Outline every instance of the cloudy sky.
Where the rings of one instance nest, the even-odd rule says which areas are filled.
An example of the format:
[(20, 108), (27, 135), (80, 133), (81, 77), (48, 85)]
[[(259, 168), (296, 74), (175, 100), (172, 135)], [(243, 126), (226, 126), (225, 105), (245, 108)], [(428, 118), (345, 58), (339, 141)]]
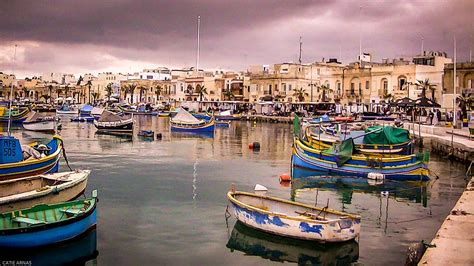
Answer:
[[(323, 58), (340, 58), (347, 63), (355, 60), (359, 52), (359, 34), (362, 38), (363, 51), (372, 53), (376, 59), (409, 56), (420, 53), (423, 37), (425, 50), (446, 51), (451, 57), (453, 53), (453, 37), (457, 36), (458, 60), (469, 60), (469, 50), (472, 44), (474, 0), (371, 0), (286, 1), (250, 0), (231, 1), (223, 0), (183, 1), (179, 0), (157, 1), (118, 0), (114, 1), (82, 0), (42, 1), (2, 0), (0, 12), (0, 71), (11, 73), (13, 67), (14, 45), (17, 44), (16, 74), (21, 77), (36, 75), (47, 72), (78, 73), (95, 73), (105, 71), (129, 72), (157, 66), (167, 66), (175, 68), (194, 66), (196, 59), (197, 16), (201, 15), (201, 55), (200, 66), (209, 69), (245, 70), (248, 65), (298, 61), (300, 35), (303, 40), (303, 62), (319, 61)], [(359, 16), (360, 5), (362, 10)]]

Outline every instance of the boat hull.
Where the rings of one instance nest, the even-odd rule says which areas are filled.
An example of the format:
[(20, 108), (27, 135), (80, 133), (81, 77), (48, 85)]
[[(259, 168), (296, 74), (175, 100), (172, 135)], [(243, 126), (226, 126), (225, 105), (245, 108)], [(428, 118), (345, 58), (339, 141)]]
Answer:
[(56, 110), (56, 114), (61, 115), (71, 115), (78, 114), (79, 110), (70, 110), (66, 111), (62, 110)]
[(116, 122), (100, 122), (95, 120), (94, 123), (95, 127), (97, 128), (99, 133), (127, 133), (131, 134), (133, 130), (133, 120), (131, 119), (127, 119), (127, 120)]
[(28, 122), (23, 122), (23, 126), (26, 130), (33, 131), (47, 131), (51, 132), (55, 130), (55, 124), (56, 124), (54, 120), (49, 120), (47, 121), (38, 121)]
[(53, 140), (48, 144), (52, 149), (51, 154), (45, 157), (38, 159), (32, 160), (28, 160), (15, 163), (0, 164), (0, 181), (5, 180), (18, 178), (42, 174), (54, 173), (58, 171), (59, 166), (59, 162), (62, 150), (62, 146), (61, 141), (58, 137), (53, 137)]
[[(298, 239), (322, 242), (342, 242), (351, 240), (357, 237), (360, 232), (360, 217), (349, 218), (344, 220), (345, 225), (343, 226), (340, 221), (336, 220), (320, 221), (294, 217), (290, 217), (284, 214), (279, 214), (268, 212), (241, 202), (235, 199), (230, 191), (227, 196), (231, 203), (236, 219), (247, 226), (259, 230), (276, 235)], [(299, 203), (280, 200), (282, 204), (308, 208), (309, 207)], [(260, 196), (265, 200), (271, 197)], [(315, 209), (314, 212), (320, 211)]]
[(31, 232), (26, 229), (22, 233), (14, 234), (3, 234), (0, 231), (0, 247), (17, 248), (30, 248), (55, 244), (74, 239), (82, 234), (95, 225), (96, 225), (96, 206), (92, 211), (65, 224), (46, 226), (45, 230), (32, 230)]
[(10, 118), (8, 115), (4, 115), (0, 116), (0, 123), (3, 122), (7, 122), (10, 120), (14, 123), (21, 123), (26, 120), (30, 112), (30, 109), (26, 109), (16, 114), (12, 114)]
[[(75, 178), (69, 182), (60, 183), (55, 186), (45, 186), (40, 189), (35, 190), (31, 190), (34, 185), (34, 181), (33, 178), (24, 178), (5, 181), (0, 181), (0, 188), (4, 191), (23, 191), (25, 192), (3, 197), (0, 197), (0, 213), (28, 208), (40, 204), (52, 204), (72, 200), (76, 198), (85, 191), (90, 171), (85, 170), (77, 173)], [(67, 174), (59, 173), (51, 176), (56, 176), (57, 180), (64, 180), (67, 178)]]
[(305, 151), (298, 147), (294, 147), (291, 162), (292, 160), (292, 167), (299, 167), (326, 173), (337, 175), (346, 175), (363, 177), (367, 178), (369, 173), (379, 173), (384, 175), (384, 178), (394, 180), (425, 181), (429, 180), (428, 171), (423, 162), (416, 161), (416, 157), (401, 163), (399, 162), (395, 162), (385, 163), (388, 165), (382, 167), (374, 165), (370, 166), (368, 162), (360, 161), (350, 160), (345, 164), (341, 166), (337, 166), (336, 162), (328, 156), (315, 154)]
[(212, 120), (201, 126), (186, 126), (179, 124), (171, 122), (171, 130), (177, 132), (193, 132), (197, 133), (214, 132), (215, 127), (215, 123), (214, 119), (210, 119)]

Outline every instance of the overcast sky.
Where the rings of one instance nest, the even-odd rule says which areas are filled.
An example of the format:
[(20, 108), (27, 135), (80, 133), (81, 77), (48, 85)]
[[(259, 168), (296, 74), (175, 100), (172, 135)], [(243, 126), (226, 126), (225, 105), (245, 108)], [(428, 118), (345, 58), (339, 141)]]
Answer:
[[(457, 39), (458, 61), (469, 60), (469, 49), (472, 44), (474, 0), (425, 0), (351, 1), (347, 0), (313, 1), (268, 1), (264, 0), (236, 1), (216, 0), (194, 1), (145, 1), (127, 0), (105, 1), (92, 0), (70, 1), (41, 1), (2, 0), (0, 11), (0, 71), (11, 73), (13, 68), (14, 43), (18, 45), (15, 73), (21, 77), (37, 75), (47, 72), (76, 73), (95, 73), (105, 71), (123, 72), (138, 71), (148, 67), (165, 66), (176, 68), (194, 66), (196, 61), (197, 16), (201, 15), (201, 55), (200, 66), (207, 69), (246, 70), (248, 65), (298, 61), (300, 35), (303, 40), (303, 62), (319, 61), (323, 58), (342, 58), (343, 63), (354, 62), (359, 52), (359, 33), (362, 38), (362, 50), (373, 54), (376, 61), (386, 58), (410, 56), (420, 53), (422, 36), (425, 50), (444, 51), (453, 56), (453, 36)], [(359, 17), (360, 5), (363, 9)]]

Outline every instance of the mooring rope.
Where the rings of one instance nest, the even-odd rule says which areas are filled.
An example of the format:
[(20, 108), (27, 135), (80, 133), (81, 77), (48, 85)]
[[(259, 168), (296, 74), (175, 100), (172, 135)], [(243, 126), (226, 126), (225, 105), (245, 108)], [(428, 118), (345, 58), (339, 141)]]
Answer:
[(59, 139), (60, 141), (61, 142), (63, 155), (67, 165), (70, 171), (74, 171), (73, 170), (70, 166), (68, 161), (65, 148), (64, 141), (61, 139)]

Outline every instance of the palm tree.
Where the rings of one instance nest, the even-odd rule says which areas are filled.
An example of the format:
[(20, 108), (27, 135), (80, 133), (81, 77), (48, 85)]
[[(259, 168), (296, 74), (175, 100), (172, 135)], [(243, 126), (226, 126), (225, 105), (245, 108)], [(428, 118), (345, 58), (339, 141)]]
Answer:
[(127, 84), (123, 84), (121, 87), (121, 91), (123, 92), (124, 98), (123, 97), (124, 101), (127, 99), (127, 95), (129, 91), (128, 88), (129, 85)]
[(23, 94), (24, 97), (22, 98), (27, 98), (29, 92), (28, 88), (24, 87), (22, 88)]
[(91, 80), (88, 80), (86, 84), (86, 85), (88, 88), (88, 93), (89, 97), (88, 102), (90, 105), (91, 101), (90, 103), (91, 97), (91, 89), (92, 85)]
[(161, 85), (157, 85), (155, 88), (155, 93), (157, 101), (159, 100), (159, 96), (161, 95), (163, 89)]
[(52, 95), (53, 87), (50, 83), (50, 85), (48, 85), (49, 97), (48, 97), (50, 101), (51, 104)]
[(422, 80), (417, 80), (416, 86), (419, 87), (421, 87), (422, 91), (422, 98), (425, 98), (426, 96), (426, 92), (427, 90), (431, 90), (432, 92), (432, 99), (434, 102), (434, 93), (436, 85), (430, 84), (429, 80), (427, 77), (424, 81)]
[(223, 94), (224, 96), (224, 100), (227, 100), (225, 99), (229, 100), (233, 99), (235, 97), (231, 90), (229, 88), (225, 90)]
[(110, 97), (112, 93), (113, 89), (112, 87), (113, 83), (109, 83), (105, 88), (105, 90), (107, 93), (108, 101), (110, 101)]
[(325, 102), (329, 101), (326, 96), (327, 96), (327, 93), (332, 93), (333, 91), (334, 90), (330, 89), (328, 85), (323, 85), (325, 84), (318, 86), (318, 90), (322, 90), (322, 101)]
[[(148, 89), (148, 88), (144, 86), (140, 86), (138, 87), (140, 96), (139, 98), (140, 102), (143, 101), (143, 93), (147, 91)], [(146, 96), (144, 97), (146, 98)], [(146, 99), (144, 100), (146, 101)]]
[(205, 94), (207, 95), (208, 94), (207, 92), (207, 88), (205, 88), (205, 87), (198, 84), (196, 87), (196, 92), (199, 96), (201, 103), (202, 101), (202, 99)]
[(293, 96), (297, 97), (298, 101), (303, 102), (305, 98), (305, 96), (308, 96), (308, 93), (306, 93), (304, 88), (301, 87), (300, 89), (295, 88), (293, 91), (294, 91)]
[(131, 96), (131, 100), (130, 103), (133, 104), (133, 98), (134, 92), (137, 87), (137, 84), (133, 83), (134, 84), (129, 84), (128, 87), (128, 94), (129, 92)]
[(93, 98), (93, 102), (95, 105), (96, 101), (97, 97), (98, 99), (99, 93), (97, 92), (93, 92), (91, 93)]
[(467, 111), (472, 109), (474, 102), (474, 98), (472, 94), (467, 94), (463, 92), (461, 95), (456, 98), (458, 105), (461, 109), (462, 117), (463, 119), (467, 118)]

